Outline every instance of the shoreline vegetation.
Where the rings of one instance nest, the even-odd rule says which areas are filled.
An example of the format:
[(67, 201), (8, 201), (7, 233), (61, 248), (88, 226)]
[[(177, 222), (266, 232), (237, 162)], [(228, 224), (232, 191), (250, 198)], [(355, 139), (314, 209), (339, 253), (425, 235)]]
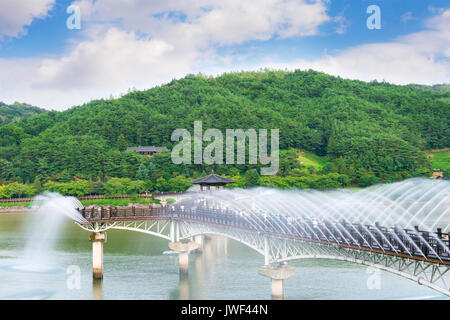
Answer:
[[(24, 209), (32, 203), (25, 198), (31, 198), (45, 191), (56, 192), (62, 195), (78, 197), (83, 205), (118, 206), (126, 206), (130, 204), (143, 204), (158, 203), (159, 200), (151, 199), (151, 195), (143, 194), (148, 192), (147, 188), (154, 189), (158, 188), (163, 190), (163, 193), (183, 192), (192, 186), (189, 179), (183, 176), (178, 176), (162, 182), (162, 177), (155, 182), (142, 180), (133, 180), (129, 178), (111, 178), (105, 182), (88, 180), (82, 178), (67, 182), (48, 181), (43, 186), (37, 181), (33, 184), (28, 183), (11, 182), (4, 184), (0, 184), (0, 208), (1, 212)], [(374, 176), (361, 177), (359, 184), (353, 184), (347, 175), (334, 172), (325, 173), (332, 163), (325, 157), (318, 156), (310, 152), (291, 149), (288, 159), (282, 165), (290, 167), (290, 176), (275, 175), (271, 176), (259, 176), (256, 170), (250, 170), (244, 175), (225, 175), (225, 177), (233, 178), (236, 182), (229, 188), (249, 188), (259, 186), (280, 189), (314, 189), (325, 190), (341, 188), (352, 189), (360, 189), (374, 184), (394, 182), (413, 177), (411, 175), (405, 174), (389, 181), (382, 181)], [(450, 148), (443, 148), (435, 150), (430, 150), (427, 155), (434, 171), (442, 171), (444, 179), (448, 179), (450, 166)], [(90, 196), (95, 192), (104, 192), (95, 196)], [(102, 198), (98, 199), (85, 199), (98, 196)], [(421, 176), (431, 178), (428, 173)], [(1, 201), (8, 198), (8, 202)]]
[[(390, 183), (414, 177), (431, 177), (431, 173), (435, 171), (442, 171), (444, 179), (448, 179), (450, 172), (450, 148), (441, 149), (428, 151), (427, 156), (433, 169), (429, 169), (413, 174), (402, 172), (387, 179), (382, 179), (367, 172), (359, 178), (357, 184), (352, 177), (352, 172), (340, 173), (335, 164), (326, 157), (317, 155), (311, 152), (294, 149), (280, 151), (280, 173), (275, 175), (260, 176), (257, 169), (249, 169), (243, 175), (235, 168), (231, 168), (227, 174), (223, 174), (224, 177), (231, 178), (236, 181), (228, 188), (249, 188), (259, 186), (280, 189), (314, 189), (323, 190), (341, 188), (361, 188), (380, 183)], [(30, 198), (44, 191), (55, 192), (68, 196), (84, 197), (93, 194), (113, 197), (117, 195), (128, 195), (132, 197), (137, 194), (160, 192), (168, 193), (173, 192), (184, 192), (192, 186), (189, 178), (181, 174), (167, 179), (163, 177), (157, 178), (151, 175), (145, 163), (149, 161), (160, 161), (170, 156), (170, 152), (162, 152), (150, 158), (142, 157), (135, 179), (108, 177), (106, 181), (89, 179), (79, 176), (70, 181), (56, 181), (50, 180), (42, 184), (37, 177), (33, 183), (26, 183), (10, 181), (0, 181), (0, 207), (2, 207), (1, 199)], [(200, 175), (197, 171), (197, 178), (207, 174), (205, 169)], [(289, 174), (283, 175), (283, 171)]]
[[(139, 205), (143, 205), (160, 204), (160, 199), (148, 199), (144, 198), (130, 197), (131, 198), (115, 199), (107, 199), (109, 198), (100, 199), (80, 200), (83, 206), (87, 207), (90, 206), (120, 206)], [(4, 202), (0, 202), (0, 213), (25, 212), (31, 209), (30, 207), (33, 202), (10, 202), (6, 203)], [(176, 201), (170, 198), (165, 201), (169, 204), (173, 203)]]

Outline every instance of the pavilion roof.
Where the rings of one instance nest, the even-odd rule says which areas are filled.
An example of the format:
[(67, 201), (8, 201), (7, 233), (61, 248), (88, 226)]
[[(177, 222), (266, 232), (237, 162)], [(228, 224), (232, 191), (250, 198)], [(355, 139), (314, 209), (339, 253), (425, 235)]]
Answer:
[(191, 183), (196, 184), (212, 184), (210, 185), (217, 184), (223, 184), (232, 183), (236, 182), (232, 179), (227, 178), (217, 175), (214, 174), (214, 170), (212, 170), (210, 174), (206, 176), (196, 179), (191, 180)]
[(164, 147), (150, 146), (140, 146), (138, 147), (129, 147), (125, 150), (127, 151), (146, 152), (153, 152), (168, 151), (167, 147), (163, 146)]

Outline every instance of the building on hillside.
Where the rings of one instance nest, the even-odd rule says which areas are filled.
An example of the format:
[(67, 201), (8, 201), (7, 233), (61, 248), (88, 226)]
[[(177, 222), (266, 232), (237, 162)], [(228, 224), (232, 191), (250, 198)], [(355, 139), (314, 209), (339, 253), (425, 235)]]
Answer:
[(141, 146), (137, 147), (129, 147), (125, 150), (128, 151), (134, 151), (141, 155), (143, 155), (149, 157), (150, 157), (159, 152), (164, 151), (170, 151), (165, 147), (145, 146)]
[(225, 189), (227, 184), (236, 182), (232, 179), (231, 179), (219, 176), (214, 174), (214, 170), (212, 170), (210, 175), (205, 176), (200, 178), (191, 180), (192, 185), (193, 184), (199, 184), (200, 186), (200, 190), (203, 191), (205, 186), (205, 190), (211, 190), (211, 187), (215, 187), (216, 190), (219, 190), (221, 186), (224, 190)]
[(432, 174), (432, 178), (435, 179), (439, 179), (443, 178), (443, 172), (441, 171), (434, 171)]

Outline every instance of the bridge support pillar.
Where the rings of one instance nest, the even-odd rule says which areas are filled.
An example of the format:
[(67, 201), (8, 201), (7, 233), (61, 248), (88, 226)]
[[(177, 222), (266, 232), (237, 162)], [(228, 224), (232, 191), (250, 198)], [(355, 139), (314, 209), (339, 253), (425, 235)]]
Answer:
[(264, 265), (258, 269), (258, 273), (264, 276), (271, 278), (271, 291), (272, 299), (276, 300), (280, 300), (284, 299), (284, 280), (290, 277), (295, 273), (295, 269), (293, 266), (285, 264), (280, 266)]
[(183, 243), (181, 242), (171, 242), (170, 241), (169, 246), (170, 249), (179, 253), (179, 268), (180, 276), (183, 276), (188, 274), (189, 252), (198, 248), (198, 244), (194, 242)]
[(102, 279), (103, 277), (103, 246), (106, 241), (106, 233), (104, 232), (94, 232), (92, 233), (91, 233), (89, 238), (92, 243), (93, 263), (93, 278), (96, 279)]
[(200, 254), (203, 252), (203, 246), (204, 236), (202, 235), (197, 235), (194, 237), (194, 241), (198, 246), (198, 247), (195, 251), (195, 253)]

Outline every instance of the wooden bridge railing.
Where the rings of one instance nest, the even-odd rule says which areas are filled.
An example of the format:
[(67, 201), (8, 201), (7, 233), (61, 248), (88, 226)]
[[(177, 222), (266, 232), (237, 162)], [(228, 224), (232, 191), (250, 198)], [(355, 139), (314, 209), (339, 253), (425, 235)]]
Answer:
[(441, 259), (450, 264), (450, 233), (443, 233), (440, 228), (435, 232), (420, 231), (416, 226), (414, 230), (395, 227), (389, 228), (377, 224), (373, 225), (350, 224), (343, 221), (338, 224), (325, 221), (318, 222), (313, 220), (294, 217), (278, 216), (260, 217), (256, 219), (250, 219), (251, 214), (247, 213), (243, 214), (229, 209), (216, 209), (203, 206), (162, 206), (153, 204), (148, 206), (106, 207), (88, 207), (79, 209), (81, 214), (89, 221), (101, 222), (127, 220), (142, 220), (154, 218), (175, 219), (189, 220), (222, 225), (260, 232), (275, 234), (328, 243), (334, 243), (373, 250), (380, 250), (397, 254), (412, 255), (419, 257), (424, 256), (433, 259)]

